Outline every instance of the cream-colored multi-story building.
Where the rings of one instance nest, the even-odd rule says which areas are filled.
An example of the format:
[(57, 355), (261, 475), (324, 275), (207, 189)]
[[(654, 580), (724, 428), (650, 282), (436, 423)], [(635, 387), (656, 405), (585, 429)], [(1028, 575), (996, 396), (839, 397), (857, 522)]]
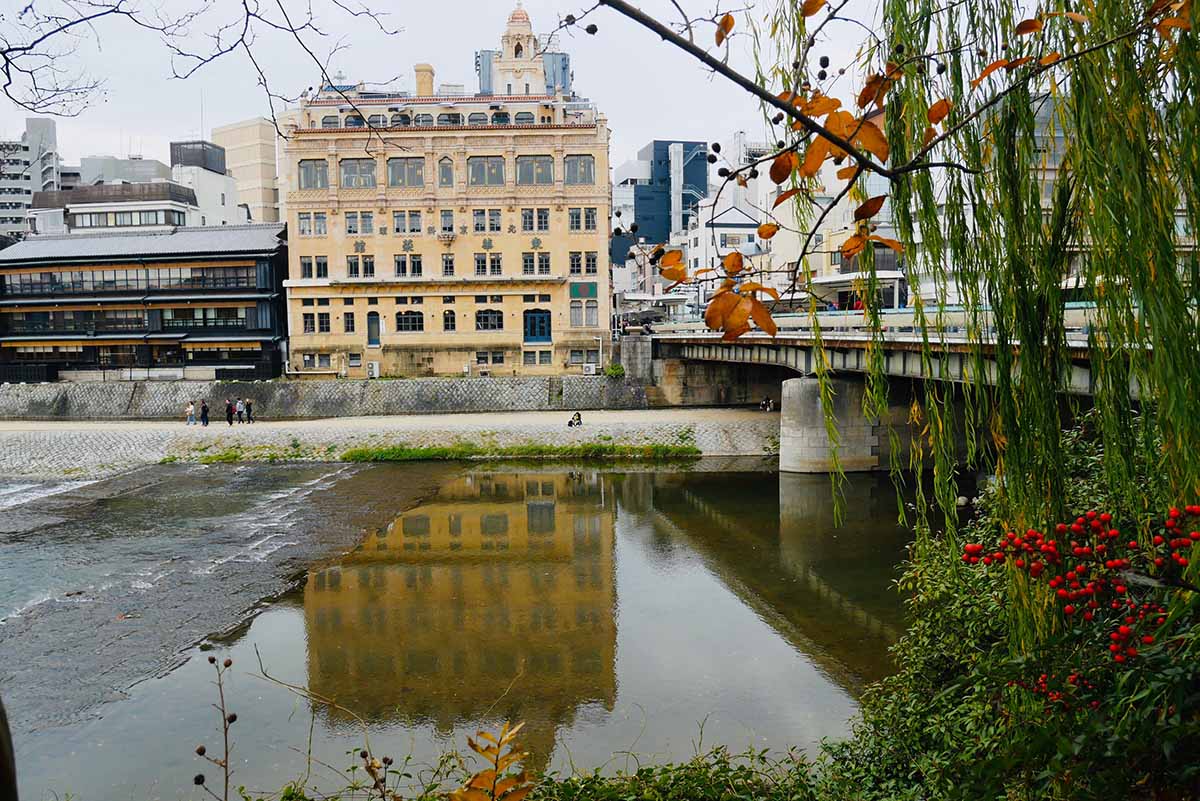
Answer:
[(476, 58), (481, 90), (471, 96), (448, 84), (435, 93), (433, 67), (416, 65), (416, 94), (367, 91), (363, 85), (328, 85), (300, 102), (284, 148), (283, 181), (289, 233), (290, 370), (297, 375), (388, 376), (586, 372), (599, 367), (608, 349), (610, 296), (607, 252), (610, 226), (609, 133), (604, 117), (571, 90), (566, 55), (548, 51), (533, 33), (528, 14), (519, 6), (509, 17), (499, 51), (481, 51)]
[(237, 205), (246, 205), (252, 222), (280, 222), (279, 193), (277, 182), (277, 132), (274, 124), (268, 119), (260, 117), (212, 129), (212, 141), (225, 149), (228, 172), (237, 182)]

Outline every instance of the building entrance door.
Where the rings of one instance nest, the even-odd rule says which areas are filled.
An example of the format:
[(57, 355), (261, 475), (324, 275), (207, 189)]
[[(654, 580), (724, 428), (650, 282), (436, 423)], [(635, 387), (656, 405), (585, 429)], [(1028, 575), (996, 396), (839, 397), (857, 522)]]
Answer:
[(380, 318), (378, 312), (369, 312), (367, 318), (367, 334), (369, 347), (380, 347)]

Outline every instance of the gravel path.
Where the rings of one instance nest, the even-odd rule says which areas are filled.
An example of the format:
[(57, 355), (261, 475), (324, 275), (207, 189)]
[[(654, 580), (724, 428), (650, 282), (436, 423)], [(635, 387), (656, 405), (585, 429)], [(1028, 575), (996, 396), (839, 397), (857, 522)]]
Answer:
[(445, 446), (459, 441), (498, 447), (528, 444), (565, 445), (585, 443), (694, 445), (706, 456), (760, 456), (778, 452), (779, 416), (755, 411), (718, 409), (672, 409), (586, 412), (582, 428), (567, 428), (565, 412), (536, 412), (343, 418), (227, 425), (223, 419), (203, 428), (159, 421), (0, 421), (0, 468), (6, 475), (36, 478), (92, 478), (108, 476), (168, 458), (191, 459), (233, 448), (249, 452), (249, 458), (281, 458), (291, 460), (335, 459), (348, 448), (403, 444), (415, 447)]

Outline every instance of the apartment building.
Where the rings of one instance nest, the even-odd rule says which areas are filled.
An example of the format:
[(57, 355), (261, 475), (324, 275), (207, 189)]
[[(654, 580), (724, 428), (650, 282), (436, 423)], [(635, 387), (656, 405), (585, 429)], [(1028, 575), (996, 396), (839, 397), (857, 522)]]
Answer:
[(228, 172), (237, 182), (237, 203), (246, 207), (253, 222), (274, 222), (280, 220), (279, 195), (277, 176), (277, 132), (274, 124), (268, 119), (260, 117), (215, 128), (211, 132), (212, 142), (224, 148), (227, 158)]
[(27, 118), (23, 133), (19, 139), (0, 141), (0, 241), (12, 235), (21, 235), (29, 231), (26, 216), (35, 192), (62, 190), (62, 167), (57, 148), (56, 126), (53, 119)]
[(433, 67), (416, 65), (416, 93), (368, 91), (363, 85), (325, 85), (291, 113), (283, 167), (291, 276), (287, 282), (291, 372), (303, 376), (386, 376), (589, 372), (599, 368), (609, 330), (610, 291), (607, 251), (610, 226), (609, 134), (605, 118), (570, 88), (567, 55), (546, 52), (525, 10), (519, 7), (509, 15), (499, 49), (476, 54), (479, 89), (473, 96), (450, 84), (435, 92)]

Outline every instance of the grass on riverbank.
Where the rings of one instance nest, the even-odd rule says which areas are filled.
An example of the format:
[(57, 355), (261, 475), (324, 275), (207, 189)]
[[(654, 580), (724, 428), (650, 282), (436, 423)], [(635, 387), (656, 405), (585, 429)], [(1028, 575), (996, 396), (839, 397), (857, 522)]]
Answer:
[(481, 445), (473, 443), (461, 442), (443, 446), (411, 446), (403, 444), (385, 446), (353, 448), (341, 454), (341, 461), (363, 462), (452, 461), (490, 459), (627, 459), (680, 460), (696, 458), (702, 455), (700, 449), (691, 444), (674, 444), (652, 443), (638, 445), (598, 442), (558, 445), (534, 443), (509, 446)]

